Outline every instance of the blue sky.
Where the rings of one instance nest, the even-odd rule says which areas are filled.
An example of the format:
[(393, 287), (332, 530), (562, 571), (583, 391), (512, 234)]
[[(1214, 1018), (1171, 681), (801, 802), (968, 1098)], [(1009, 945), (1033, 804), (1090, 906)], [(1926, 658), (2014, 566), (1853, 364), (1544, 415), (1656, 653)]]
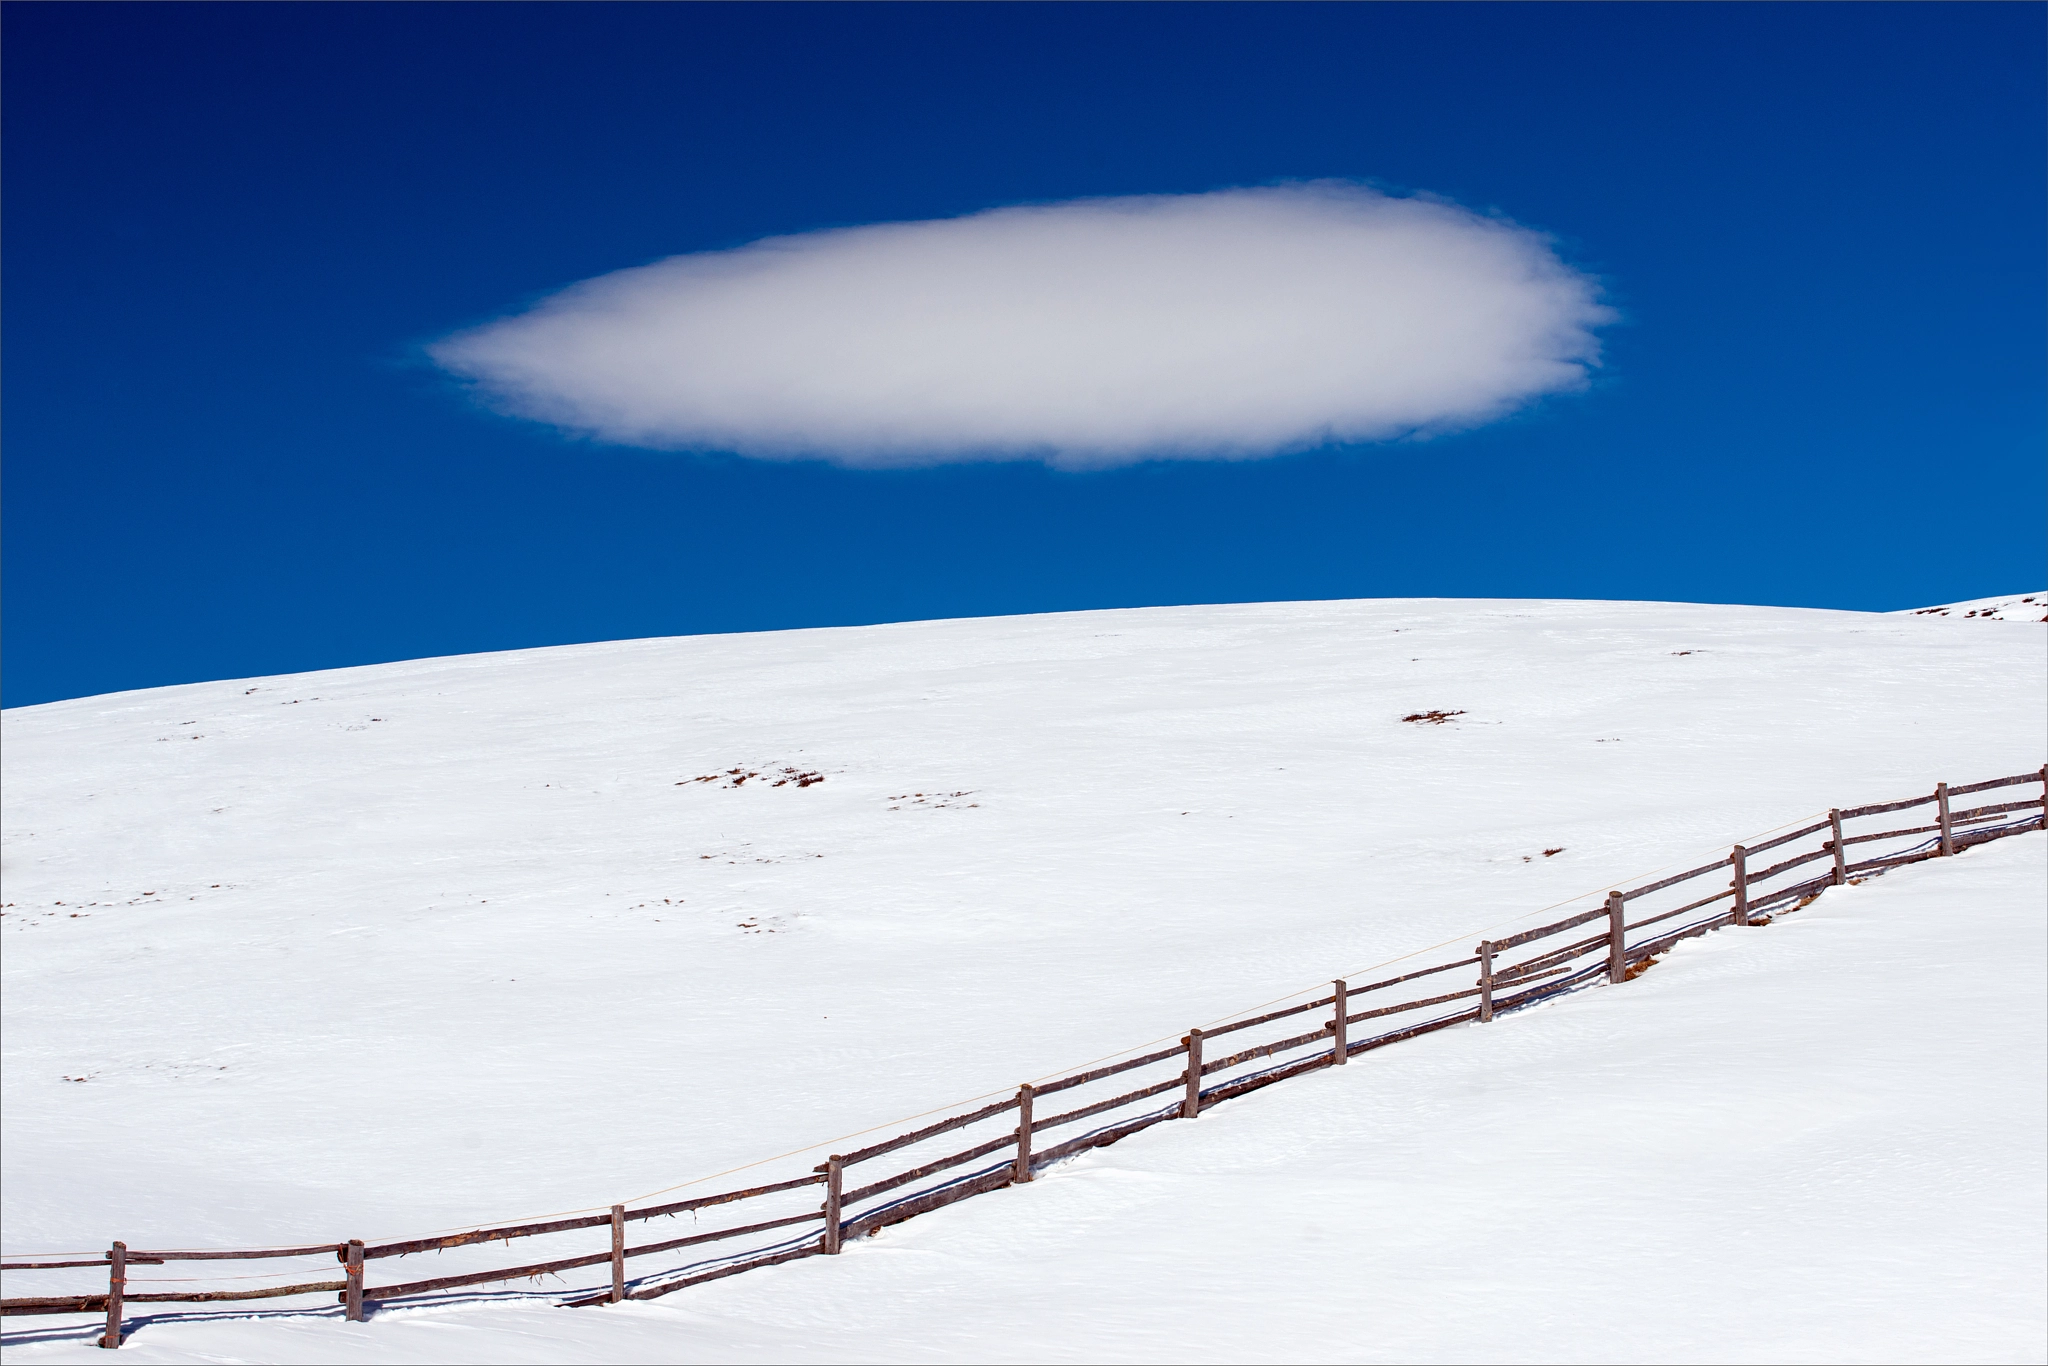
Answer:
[[(4, 23), (4, 680), (8, 706), (157, 684), (598, 639), (1121, 606), (1375, 595), (1643, 598), (1885, 609), (2040, 587), (2048, 574), (2043, 447), (2044, 15), (2041, 5), (230, 6), (13, 4)], [(1161, 460), (1083, 471), (1015, 461), (882, 470), (609, 445), (482, 409), (422, 349), (582, 278), (785, 233), (1098, 196), (1182, 194), (1328, 178), (1428, 193), (1541, 230), (1617, 311), (1591, 384), (1467, 432), (1232, 462)]]

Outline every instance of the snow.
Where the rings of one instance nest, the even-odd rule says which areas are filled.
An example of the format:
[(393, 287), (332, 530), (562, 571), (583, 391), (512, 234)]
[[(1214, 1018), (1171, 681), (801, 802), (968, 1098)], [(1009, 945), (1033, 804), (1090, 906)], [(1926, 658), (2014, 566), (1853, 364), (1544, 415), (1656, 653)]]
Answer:
[[(1446, 939), (1460, 939), (1822, 809), (2036, 768), (2048, 743), (2043, 637), (2022, 624), (1960, 633), (1939, 618), (1664, 604), (1371, 601), (1127, 611), (583, 646), (162, 689), (5, 712), (4, 1217), (9, 1252), (384, 1238), (627, 1200), (781, 1153), (800, 1172), (850, 1133), (1059, 1071)], [(1636, 983), (1372, 1054), (1370, 1065), (1297, 1079), (819, 1258), (620, 1309), (564, 1311), (512, 1291), (453, 1307), (383, 1309), (368, 1326), (289, 1316), (147, 1322), (126, 1349), (171, 1360), (1199, 1359), (2040, 1357), (2041, 953), (2041, 838), (2027, 835), (1835, 893), (1774, 927), (1693, 940)], [(7, 1320), (10, 1360), (86, 1352), (80, 1319)], [(9, 1295), (70, 1290), (52, 1273), (9, 1276)], [(826, 781), (771, 784), (786, 767)]]
[(1909, 610), (1893, 615), (1913, 615), (1985, 620), (2048, 622), (2048, 589), (2030, 594), (1985, 598)]

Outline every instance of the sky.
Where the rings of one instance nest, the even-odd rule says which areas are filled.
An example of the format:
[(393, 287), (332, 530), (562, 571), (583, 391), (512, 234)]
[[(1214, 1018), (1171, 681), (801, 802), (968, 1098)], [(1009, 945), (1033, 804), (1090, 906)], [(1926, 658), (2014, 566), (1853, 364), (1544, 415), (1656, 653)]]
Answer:
[[(2044, 396), (2044, 8), (2037, 5), (61, 5), (12, 0), (1, 11), (5, 412), (0, 414), (0, 681), (8, 707), (154, 685), (591, 640), (1146, 605), (1393, 596), (1655, 599), (1886, 610), (2040, 588), (2048, 578)], [(1141, 287), (1152, 265), (1209, 292)]]

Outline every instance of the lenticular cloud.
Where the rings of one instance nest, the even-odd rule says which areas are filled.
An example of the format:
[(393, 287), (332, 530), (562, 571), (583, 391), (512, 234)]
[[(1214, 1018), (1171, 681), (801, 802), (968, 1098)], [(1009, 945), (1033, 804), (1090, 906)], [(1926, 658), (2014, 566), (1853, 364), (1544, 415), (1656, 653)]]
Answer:
[(1328, 442), (1370, 440), (1475, 425), (1545, 394), (1581, 387), (1598, 351), (1592, 329), (1609, 318), (1592, 281), (1563, 264), (1539, 234), (1438, 201), (1392, 197), (1352, 184), (1315, 184), (1186, 195), (1097, 199), (769, 238), (737, 249), (686, 255), (584, 281), (519, 314), (449, 337), (429, 352), (497, 408), (611, 442), (662, 448), (722, 449), (765, 458), (819, 458), (866, 468), (1027, 457), (1074, 468), (1160, 458), (1251, 458)]

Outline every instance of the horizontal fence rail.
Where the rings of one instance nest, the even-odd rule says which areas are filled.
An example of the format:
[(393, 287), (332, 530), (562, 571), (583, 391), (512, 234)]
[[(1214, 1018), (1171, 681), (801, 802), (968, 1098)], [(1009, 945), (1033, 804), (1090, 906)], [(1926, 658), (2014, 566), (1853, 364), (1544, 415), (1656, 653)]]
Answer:
[[(62, 1254), (0, 1261), (3, 1272), (104, 1270), (105, 1290), (0, 1300), (4, 1315), (105, 1315), (104, 1348), (122, 1344), (124, 1309), (133, 1304), (212, 1304), (332, 1296), (348, 1320), (362, 1321), (370, 1305), (608, 1268), (600, 1289), (571, 1291), (564, 1305), (581, 1306), (651, 1299), (748, 1270), (841, 1251), (844, 1242), (983, 1192), (1030, 1181), (1043, 1166), (1171, 1120), (1194, 1118), (1215, 1103), (1427, 1033), (1498, 1016), (1600, 981), (1624, 982), (1677, 942), (1729, 925), (1758, 925), (1811, 902), (1826, 889), (2044, 825), (2048, 768), (1934, 791), (1928, 795), (1843, 809), (1685, 872), (1595, 896), (1598, 903), (1547, 924), (1478, 943), (1468, 956), (1363, 984), (1339, 980), (1311, 999), (1205, 1028), (1191, 1028), (1176, 1044), (1019, 1089), (1015, 1094), (830, 1158), (809, 1172), (768, 1184), (676, 1201), (373, 1244), (355, 1240), (258, 1249), (132, 1250), (117, 1240), (101, 1258)], [(256, 1288), (129, 1291), (128, 1267), (231, 1260), (297, 1263), (278, 1272), (238, 1278), (279, 1280)], [(413, 1279), (369, 1278), (370, 1263), (526, 1240), (564, 1255)], [(685, 1233), (630, 1243), (627, 1226), (686, 1217)], [(2038, 784), (2044, 795), (1957, 807), (1955, 798)], [(1932, 806), (1899, 828), (1850, 832), (1846, 823)], [(628, 1263), (666, 1254), (667, 1266), (628, 1277)], [(605, 1251), (563, 1236), (607, 1229)]]

